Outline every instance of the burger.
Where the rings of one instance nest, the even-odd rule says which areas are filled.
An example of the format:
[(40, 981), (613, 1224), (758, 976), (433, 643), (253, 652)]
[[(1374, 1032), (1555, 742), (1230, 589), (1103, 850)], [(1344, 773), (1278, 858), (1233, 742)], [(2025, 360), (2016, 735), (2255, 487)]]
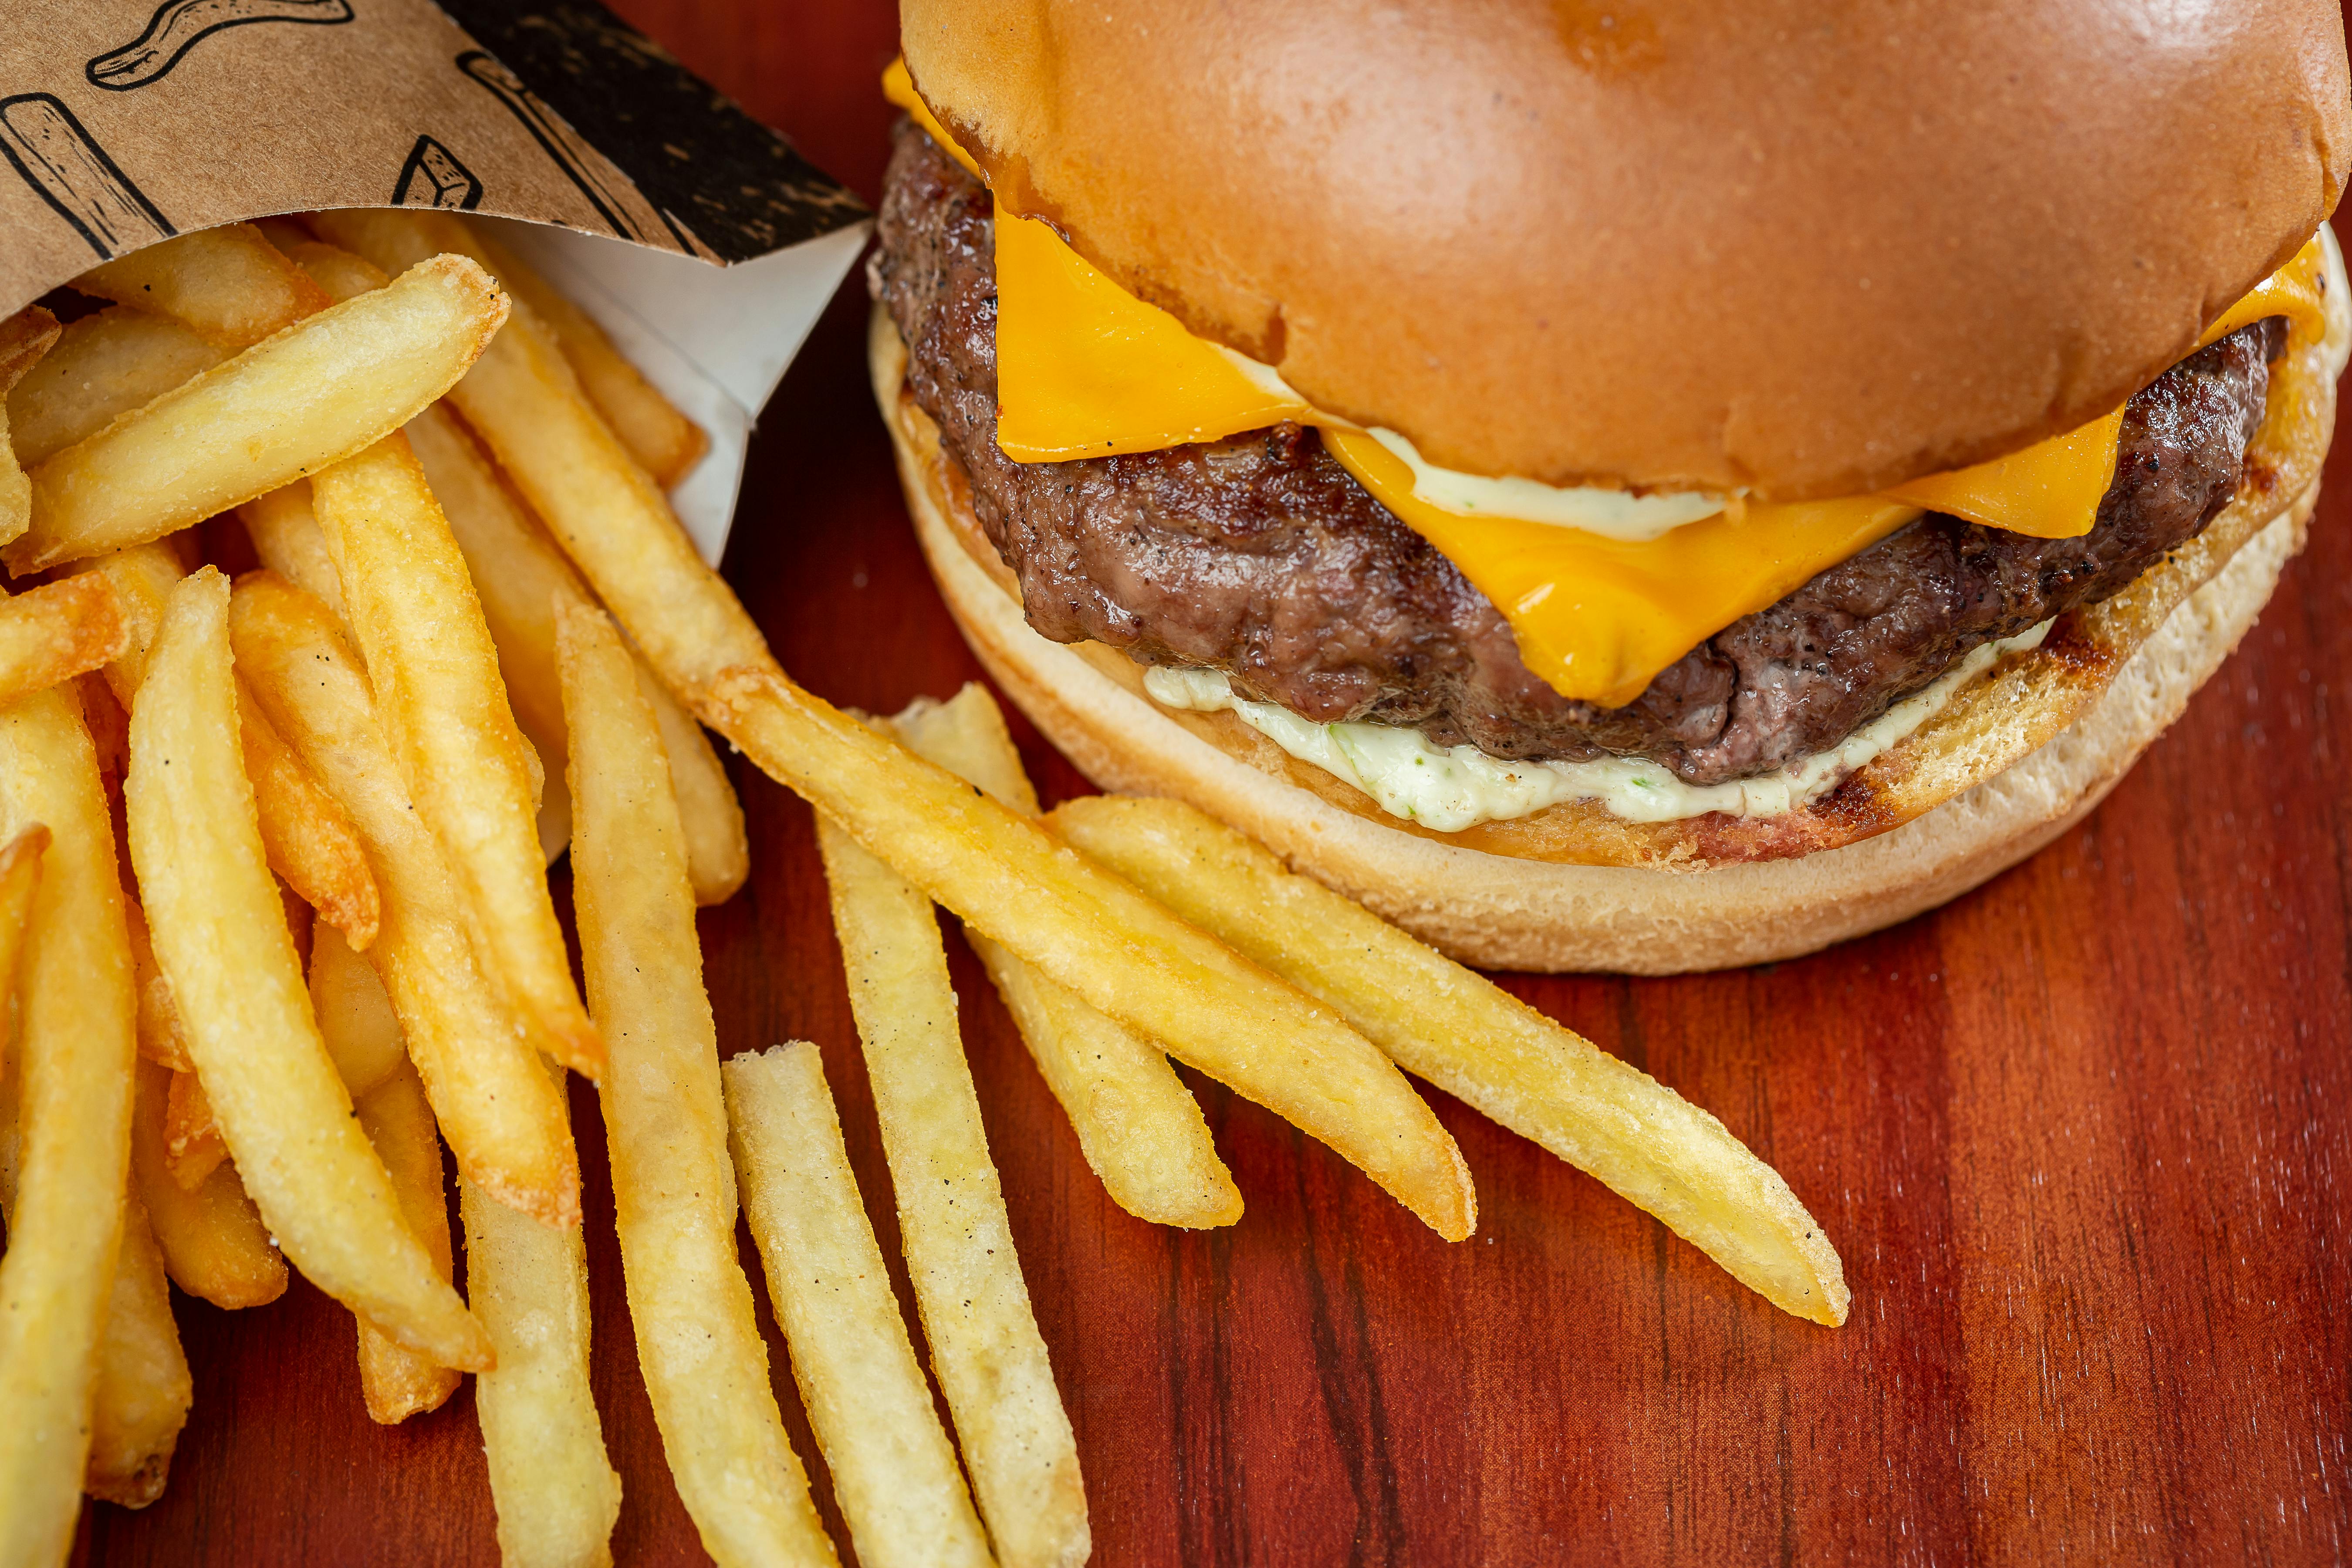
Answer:
[(2092, 809), (2238, 643), (2305, 538), (2352, 332), (2343, 265), (2327, 228), (2352, 154), (2339, 9), (2301, 0), (2171, 3), (1537, 0), (1402, 6), (1355, 0), (903, 0), (903, 57), (884, 83), (902, 107), (870, 268), (873, 376), (922, 544), (947, 604), (986, 668), (1047, 737), (1103, 787), (1186, 798), (1459, 958), (1492, 967), (1668, 973), (1790, 957), (1932, 908), (2029, 855)]

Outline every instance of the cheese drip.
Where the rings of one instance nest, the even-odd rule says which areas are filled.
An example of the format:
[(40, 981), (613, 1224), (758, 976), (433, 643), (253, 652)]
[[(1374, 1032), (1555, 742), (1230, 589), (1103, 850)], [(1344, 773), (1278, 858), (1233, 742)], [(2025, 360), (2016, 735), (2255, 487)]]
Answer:
[[(1909, 482), (1883, 495), (1783, 505), (1749, 504), (1738, 496), (1654, 495), (1454, 473), (1426, 463), (1402, 435), (1362, 427), (1314, 407), (1275, 371), (1200, 337), (1086, 261), (1045, 223), (996, 209), (998, 446), (1016, 462), (1055, 462), (1209, 442), (1287, 420), (1320, 427), (1327, 448), (1377, 500), (1444, 554), (1506, 616), (1527, 667), (1563, 696), (1613, 708), (1633, 700), (1660, 671), (1727, 625), (1760, 609), (1929, 510), (2042, 538), (2076, 537), (2089, 531), (2117, 461), (2122, 410), (1999, 459)], [(2286, 316), (2295, 348), (2325, 334), (2317, 237), (2208, 329), (2200, 345), (2270, 315)], [(885, 77), (885, 90), (969, 170), (978, 166), (930, 115), (899, 62)]]

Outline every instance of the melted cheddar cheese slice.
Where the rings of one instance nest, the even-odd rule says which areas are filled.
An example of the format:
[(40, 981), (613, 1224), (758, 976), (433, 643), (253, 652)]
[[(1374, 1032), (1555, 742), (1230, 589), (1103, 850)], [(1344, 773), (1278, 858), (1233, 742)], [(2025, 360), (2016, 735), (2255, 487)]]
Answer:
[[(1507, 618), (1528, 667), (1564, 696), (1613, 708), (1633, 700), (1655, 676), (1703, 640), (1931, 510), (2038, 538), (2077, 537), (2090, 531), (2118, 458), (2122, 411), (1990, 462), (1912, 481), (1883, 495), (1788, 505), (1750, 504), (1727, 497), (1719, 512), (1643, 539), (1479, 510), (1420, 487), (1412, 466), (1370, 431), (1314, 407), (1269, 369), (1193, 334), (1170, 313), (1135, 296), (1084, 259), (1046, 224), (1003, 211), (995, 212), (999, 447), (1016, 462), (1048, 462), (1149, 451), (1214, 440), (1288, 420), (1321, 427), (1327, 448), (1374, 498), (1448, 558)], [(2286, 316), (2298, 346), (2325, 333), (2317, 239), (2212, 324), (2199, 345), (2270, 315)], [(968, 170), (977, 166), (922, 105), (901, 62), (892, 65), (884, 89)]]

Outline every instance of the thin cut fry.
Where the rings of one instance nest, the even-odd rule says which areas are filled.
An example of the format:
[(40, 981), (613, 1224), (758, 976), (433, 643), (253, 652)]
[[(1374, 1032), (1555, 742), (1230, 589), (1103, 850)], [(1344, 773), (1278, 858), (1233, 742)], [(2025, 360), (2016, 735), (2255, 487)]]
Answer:
[(384, 1167), (366, 1143), (310, 1011), (274, 882), (268, 872), (239, 749), (227, 625), (229, 583), (208, 566), (173, 590), (132, 715), (131, 772), (125, 794), (131, 847), (158, 961), (171, 983), (198, 1069), (240, 1173), (285, 1253), (314, 1283), (407, 1344), (459, 1368), (490, 1364), (489, 1342), (407, 1225)]
[(102, 575), (91, 574), (47, 584), (0, 603), (0, 703), (12, 702), (25, 695), (103, 666), (120, 655), (131, 637), (114, 584)]
[(615, 346), (592, 317), (520, 261), (478, 220), (460, 220), (477, 243), (472, 254), (551, 331), (588, 399), (631, 455), (665, 489), (675, 487), (709, 448), (708, 434), (674, 406)]
[(309, 480), (299, 480), (247, 502), (237, 510), (262, 564), (318, 596), (331, 610), (339, 622), (348, 624), (340, 579), (313, 509), (311, 486)]
[(7, 422), (18, 459), (29, 468), (103, 429), (115, 419), (182, 385), (228, 358), (229, 351), (214, 346), (174, 321), (121, 307), (112, 307), (67, 324), (56, 347), (30, 369), (6, 397)]
[(771, 775), (802, 794), (937, 901), (1080, 997), (1333, 1147), (1448, 1240), (1461, 1240), (1475, 1227), (1475, 1194), (1455, 1143), (1385, 1057), (1332, 1012), (1067, 848), (1041, 827), (768, 670), (740, 669), (720, 678), (709, 695), (708, 716)]
[(1090, 1531), (1075, 1440), (1031, 1307), (957, 1025), (958, 1013), (937, 922), (928, 899), (825, 818), (817, 827), (836, 928), (898, 1205), (902, 1244), (937, 1375), (953, 1416), (977, 1500), (1001, 1561), (1010, 1568), (1084, 1563), (1090, 1552)]
[(51, 830), (16, 982), (18, 1043), (8, 1081), (16, 1100), (16, 1198), (0, 1271), (0, 1563), (62, 1563), (78, 1518), (100, 1344), (123, 1222), (134, 1045), (135, 1003), (110, 811), (70, 687), (40, 692), (0, 711), (0, 802), (16, 831), (38, 821)]
[(550, 1227), (492, 1200), (473, 1184), (460, 1181), (461, 1210), (467, 1236), (467, 1286), (473, 1307), (491, 1335), (499, 1364), (477, 1377), (475, 1398), (489, 1472), (503, 1568), (609, 1568), (609, 1542), (621, 1503), (621, 1482), (608, 1460), (589, 1379), (591, 1314), (582, 1229)]
[[(404, 1061), (395, 1072), (356, 1102), (361, 1125), (389, 1173), (405, 1217), (446, 1280), (451, 1276), (452, 1250), (440, 1142), (425, 1093), (414, 1068)], [(357, 1321), (358, 1356), (363, 1399), (370, 1419), (390, 1426), (440, 1406), (457, 1389), (461, 1374), (426, 1355), (400, 1344), (362, 1318)]]
[(613, 1047), (612, 1068), (602, 1087), (625, 1279), (641, 1367), (677, 1489), (709, 1552), (722, 1564), (835, 1562), (774, 1402), (748, 1284), (738, 1263), (733, 1231), (733, 1191), (712, 1016), (704, 989), (680, 834), (657, 730), (622, 642), (600, 613), (574, 606), (562, 614), (558, 633), (570, 729), (575, 903), (591, 1005)]
[(309, 986), (315, 1016), (340, 1076), (356, 1101), (367, 1097), (407, 1065), (406, 1046), (396, 1012), (379, 975), (337, 932), (330, 929), (316, 935), (309, 972)]
[(329, 309), (257, 345), (51, 458), (32, 470), (32, 526), (0, 554), (14, 574), (151, 540), (242, 503), (373, 446), (446, 391), (476, 358), (506, 318), (506, 300), (479, 268), (459, 257), (426, 261), (386, 288)]
[(331, 301), (252, 225), (238, 223), (178, 236), (99, 266), (73, 280), (76, 290), (179, 321), (207, 342), (230, 351), (242, 350), (325, 308)]
[(123, 1232), (114, 1269), (91, 1416), (91, 1441), (83, 1489), (91, 1496), (131, 1509), (144, 1508), (162, 1495), (167, 1482), (171, 1459), (193, 1398), (192, 1376), (173, 1315), (163, 1258), (142, 1203), (134, 1193), (127, 1200)]
[[(513, 497), (457, 421), (436, 406), (412, 422), (407, 433), (461, 549), (478, 590), (519, 723), (554, 757), (563, 756), (565, 734), (554, 649), (555, 605), (593, 602), (560, 550)], [(660, 722), (687, 843), (689, 873), (698, 905), (715, 904), (733, 895), (749, 874), (749, 849), (740, 805), (707, 735), (647, 670), (642, 683)]]
[(1850, 1299), (1839, 1257), (1785, 1182), (1706, 1111), (1321, 884), (1288, 871), (1273, 854), (1180, 801), (1088, 797), (1065, 804), (1048, 820), (1070, 842), (1336, 1008), (1410, 1070), (1591, 1174), (1707, 1253), (1736, 1278), (1787, 1312), (1832, 1326), (1844, 1321)]
[(136, 1109), (131, 1139), (131, 1164), (132, 1182), (145, 1206), (169, 1276), (184, 1291), (226, 1310), (263, 1305), (280, 1297), (287, 1286), (287, 1268), (233, 1165), (223, 1161), (194, 1192), (183, 1188), (166, 1168), (163, 1124), (170, 1072), (150, 1060), (139, 1063)]
[(525, 1045), (510, 1012), (477, 966), (439, 845), (418, 820), (376, 721), (365, 678), (323, 604), (270, 573), (255, 573), (238, 583), (232, 607), (232, 632), (239, 667), (265, 711), (357, 826), (373, 864), (383, 899), (383, 926), (368, 954), (392, 997), (412, 1055), (462, 1173), (499, 1198), (550, 1223), (569, 1226), (578, 1221), (578, 1167), (560, 1096)]
[(476, 953), (525, 1021), (533, 1046), (592, 1079), (602, 1071), (604, 1047), (573, 987), (564, 942), (551, 906), (535, 821), (537, 803), (524, 742), (510, 712), (492, 642), (462, 553), (404, 437), (395, 436), (318, 474), (312, 484), (314, 510), (338, 568), (351, 631), (366, 662), (381, 724), (418, 809), (440, 842), (463, 900)]
[[(1037, 973), (989, 938), (970, 932), (968, 940), (992, 980), (1048, 1086), (1068, 1116), (1088, 1163), (1119, 1206), (1148, 1222), (1192, 1227), (1232, 1225), (1244, 1213), (1242, 1198), (1216, 1150), (1198, 1105), (1159, 1047)], [(891, 721), (893, 731), (919, 755), (948, 769), (1016, 811), (1034, 816), (1038, 803), (993, 700), (975, 682), (945, 704), (920, 699)]]
[(857, 1187), (816, 1047), (797, 1043), (730, 1058), (722, 1068), (740, 1197), (763, 1259), (772, 1304), (790, 1348), (792, 1369), (864, 1568), (990, 1568), (993, 1561), (915, 1354)]
[(228, 1150), (203, 1084), (193, 1068), (185, 1072), (173, 1072), (166, 1098), (164, 1157), (173, 1179), (184, 1191), (196, 1191), (228, 1157)]
[(241, 679), (236, 682), (243, 758), (253, 787), (268, 864), (306, 904), (362, 952), (374, 942), (381, 924), (381, 896), (355, 824), (278, 731)]
[[(659, 489), (593, 408), (550, 331), (526, 311), (517, 313), (449, 397), (672, 691), (694, 707), (709, 682), (730, 666), (771, 666), (764, 640), (728, 588), (704, 565)], [(448, 215), (373, 209), (320, 213), (313, 220), (324, 237), (391, 271), (470, 242)]]
[[(39, 883), (41, 860), (51, 837), (45, 825), (35, 823), (21, 828), (0, 850), (0, 1006), (13, 989)], [(7, 1079), (13, 1057), (13, 1028), (0, 1028), (0, 1082)]]

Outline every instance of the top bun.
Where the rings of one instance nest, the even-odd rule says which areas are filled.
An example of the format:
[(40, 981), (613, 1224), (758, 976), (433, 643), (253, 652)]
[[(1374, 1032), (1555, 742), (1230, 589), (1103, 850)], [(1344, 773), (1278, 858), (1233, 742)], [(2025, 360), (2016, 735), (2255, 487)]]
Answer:
[(1106, 272), (1205, 336), (1270, 363), (1318, 407), (1407, 434), (1430, 461), (1475, 473), (1641, 487), (1745, 489), (1776, 500), (1860, 493), (1999, 455), (2109, 412), (2189, 349), (2203, 328), (2299, 247), (2336, 205), (2352, 150), (2340, 9), (2319, 0), (1500, 0), (1412, 6), (1367, 0), (902, 0), (903, 50), (919, 92), (1014, 211), (1047, 218)]

